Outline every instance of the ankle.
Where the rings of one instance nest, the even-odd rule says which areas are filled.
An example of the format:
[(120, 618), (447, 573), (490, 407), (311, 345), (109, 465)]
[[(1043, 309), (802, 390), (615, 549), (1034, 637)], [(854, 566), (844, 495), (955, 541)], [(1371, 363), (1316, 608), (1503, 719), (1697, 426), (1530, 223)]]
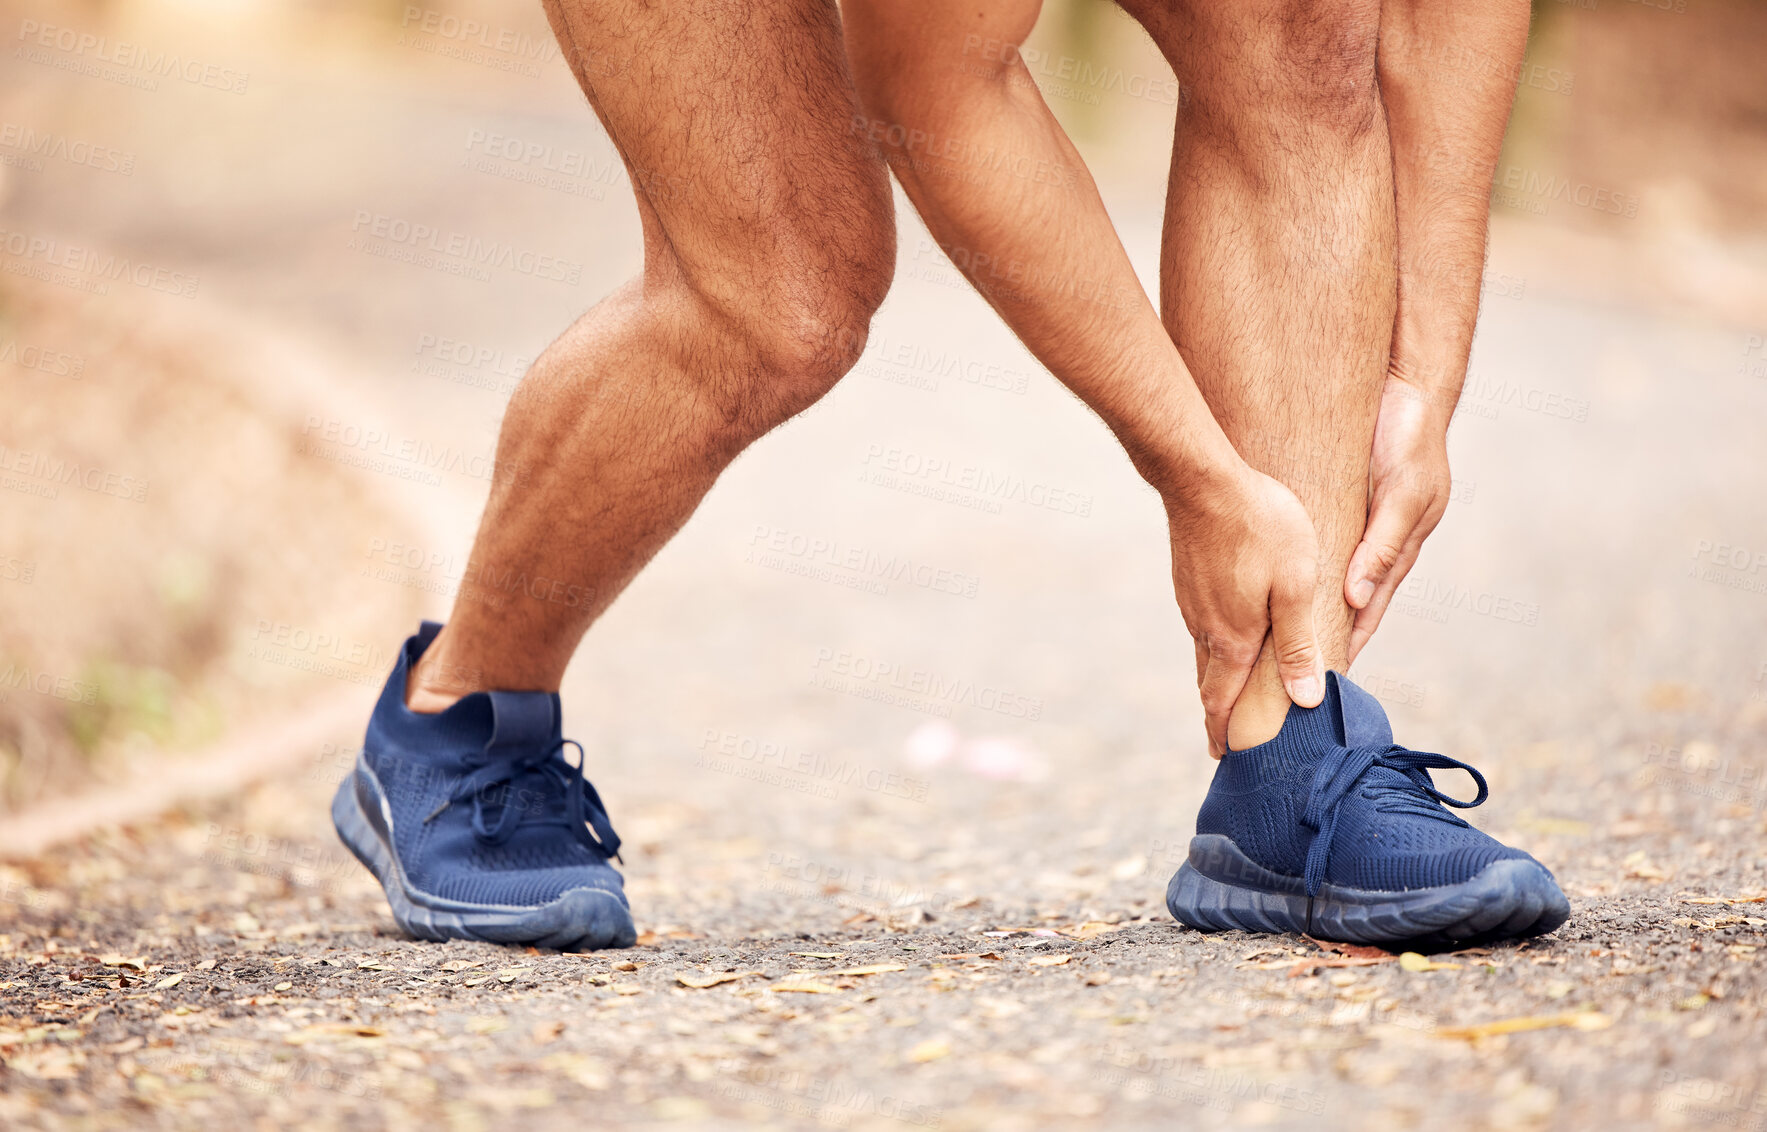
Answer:
[(1265, 743), (1276, 737), (1285, 722), (1291, 702), (1279, 681), (1272, 679), (1263, 679), (1261, 670), (1253, 676), (1230, 714), (1228, 729), (1228, 745), (1231, 750), (1240, 751)]
[(450, 707), (461, 698), (458, 694), (435, 691), (418, 685), (413, 675), (407, 682), (405, 705), (411, 712), (418, 714), (438, 714)]
[(442, 642), (439, 637), (408, 672), (405, 690), (405, 705), (409, 711), (420, 714), (437, 714), (447, 709), (473, 689), (463, 687), (459, 679), (448, 679), (447, 674), (460, 672), (459, 668), (442, 660)]

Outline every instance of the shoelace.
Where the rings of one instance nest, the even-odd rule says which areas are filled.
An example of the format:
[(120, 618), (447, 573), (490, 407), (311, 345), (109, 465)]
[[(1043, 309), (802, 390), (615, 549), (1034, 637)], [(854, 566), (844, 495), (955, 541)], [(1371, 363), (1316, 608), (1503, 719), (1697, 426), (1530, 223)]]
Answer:
[[(1463, 809), (1479, 806), (1488, 798), (1488, 784), (1480, 772), (1468, 764), (1440, 754), (1410, 750), (1396, 744), (1332, 749), (1323, 759), (1314, 777), (1309, 801), (1301, 821), (1316, 831), (1309, 850), (1304, 874), (1308, 896), (1317, 895), (1327, 868), (1341, 803), (1372, 768), (1379, 766), (1398, 771), (1420, 792), (1436, 802)], [(1466, 770), (1478, 786), (1477, 796), (1471, 801), (1460, 801), (1436, 789), (1428, 772), (1430, 768)], [(1449, 818), (1439, 807), (1423, 800), (1413, 790), (1383, 786), (1378, 791), (1395, 805), (1382, 806), (1383, 810)]]
[(565, 739), (545, 748), (538, 748), (513, 758), (492, 759), (483, 751), (467, 752), (463, 760), (474, 769), (460, 780), (448, 797), (424, 819), (425, 825), (454, 804), (470, 796), (473, 800), (472, 830), (480, 840), (493, 845), (507, 841), (521, 822), (524, 809), (505, 797), (494, 822), (487, 826), (484, 803), (494, 787), (506, 784), (512, 787), (519, 775), (541, 772), (564, 793), (567, 814), (563, 823), (581, 843), (604, 856), (619, 859), (620, 842), (598, 792), (582, 773), (581, 764), (573, 765), (561, 756), (565, 746), (576, 746), (580, 760), (586, 756), (581, 745), (574, 740)]

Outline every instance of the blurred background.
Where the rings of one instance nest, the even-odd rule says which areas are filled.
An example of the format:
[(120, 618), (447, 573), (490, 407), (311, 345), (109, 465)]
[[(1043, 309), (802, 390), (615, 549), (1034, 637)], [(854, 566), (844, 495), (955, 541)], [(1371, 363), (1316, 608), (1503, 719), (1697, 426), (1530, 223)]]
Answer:
[[(159, 854), (166, 900), (200, 922), (376, 916), (379, 894), (332, 844), (324, 811), (395, 649), (421, 616), (444, 617), (465, 563), (504, 403), (529, 361), (583, 310), (639, 268), (640, 238), (625, 172), (573, 82), (536, 4), (303, 0), (0, 1), (0, 821), (7, 915), (82, 926), (98, 915), (79, 893)], [(1171, 597), (1162, 510), (1100, 424), (1016, 343), (931, 242), (900, 195), (898, 277), (862, 361), (834, 394), (739, 459), (687, 527), (593, 632), (565, 684), (566, 717), (627, 841), (641, 928), (744, 933), (780, 924), (783, 905), (815, 931), (851, 913), (780, 873), (782, 855), (849, 877), (1037, 914), (1153, 916), (1207, 780), (1190, 647)], [(1499, 177), (1480, 333), (1451, 443), (1456, 499), (1355, 675), (1387, 702), (1403, 740), (1480, 764), (1496, 792), (1477, 820), (1558, 868), (1578, 901), (1648, 877), (1617, 837), (1655, 836), (1692, 861), (1760, 853), (1767, 670), (1767, 4), (1756, 0), (1551, 0), (1539, 3)], [(1100, 0), (1048, 0), (1027, 59), (1096, 176), (1151, 292), (1175, 98), (1170, 72), (1134, 21)], [(978, 494), (936, 499), (901, 456), (1054, 488), (1088, 504), (1081, 515)], [(219, 822), (311, 848), (297, 864), (199, 859)], [(455, 239), (565, 264), (561, 281), (450, 251)], [(49, 844), (85, 834), (89, 848), (47, 854)], [(847, 780), (787, 766), (857, 768)]]

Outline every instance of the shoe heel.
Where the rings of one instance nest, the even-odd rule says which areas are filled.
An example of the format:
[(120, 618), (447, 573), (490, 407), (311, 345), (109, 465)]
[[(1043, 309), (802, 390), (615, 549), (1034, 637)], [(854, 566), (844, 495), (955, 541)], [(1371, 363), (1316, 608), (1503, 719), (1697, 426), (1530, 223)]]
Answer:
[(355, 773), (354, 769), (339, 786), (331, 804), (331, 815), (334, 827), (340, 839), (353, 856), (385, 886), (388, 873), (384, 870), (391, 864), (390, 855), (361, 809), (355, 786)]
[(383, 890), (395, 923), (406, 933), (422, 939), (439, 940), (447, 938), (421, 917), (423, 910), (414, 907), (401, 890), (396, 866), (389, 848), (363, 810), (357, 787), (358, 769), (344, 779), (333, 799), (331, 812), (334, 828), (343, 844), (375, 878)]

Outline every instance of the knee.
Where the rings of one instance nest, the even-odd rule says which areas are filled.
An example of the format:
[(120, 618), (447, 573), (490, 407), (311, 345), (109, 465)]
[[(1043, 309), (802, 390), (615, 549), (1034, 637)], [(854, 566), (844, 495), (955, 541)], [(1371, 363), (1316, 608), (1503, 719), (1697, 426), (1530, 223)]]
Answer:
[(1357, 138), (1371, 131), (1380, 120), (1377, 71), (1380, 13), (1380, 0), (1267, 0), (1240, 8), (1231, 5), (1232, 19), (1246, 23), (1235, 30), (1251, 50), (1246, 63), (1262, 73), (1254, 79), (1261, 96), (1258, 100), (1289, 129), (1299, 128), (1320, 137)]
[(808, 239), (795, 235), (780, 240), (766, 253), (724, 266), (719, 288), (694, 287), (703, 331), (718, 339), (714, 395), (708, 398), (723, 427), (743, 443), (786, 421), (825, 395), (854, 365), (865, 348), (871, 319), (885, 298), (893, 276), (895, 255), (893, 222), (886, 197), (882, 215), (861, 211), (848, 214), (839, 234)]
[(803, 410), (827, 393), (858, 362), (867, 342), (871, 320), (884, 299), (893, 274), (893, 245), (887, 257), (881, 254), (853, 257), (832, 274), (805, 270), (805, 264), (776, 266), (768, 275), (757, 275), (757, 287), (777, 290), (747, 310), (739, 325), (754, 400), (772, 423), (778, 423)]
[(1282, 36), (1278, 49), (1283, 69), (1278, 73), (1286, 77), (1284, 94), (1295, 102), (1295, 108), (1326, 129), (1360, 135), (1378, 122), (1377, 58), (1380, 12), (1380, 0), (1284, 0), (1280, 4)]

